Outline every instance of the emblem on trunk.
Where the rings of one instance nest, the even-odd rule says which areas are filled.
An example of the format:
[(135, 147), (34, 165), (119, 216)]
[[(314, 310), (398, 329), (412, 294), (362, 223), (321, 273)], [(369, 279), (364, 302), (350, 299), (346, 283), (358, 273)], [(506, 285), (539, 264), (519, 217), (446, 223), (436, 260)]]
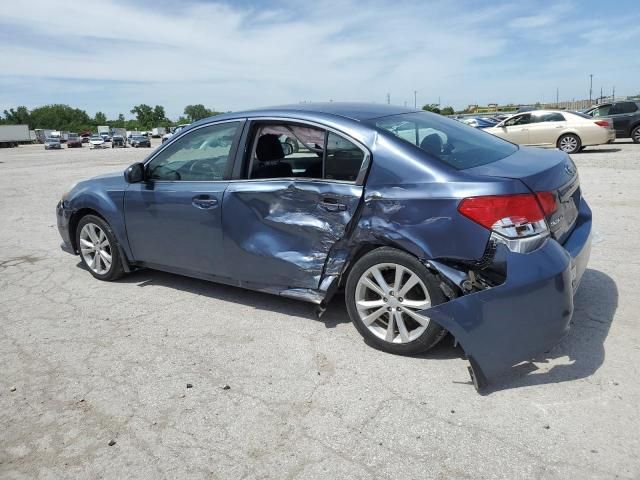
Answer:
[(568, 175), (572, 175), (574, 174), (576, 170), (574, 166), (570, 164), (565, 164), (564, 168), (566, 172)]

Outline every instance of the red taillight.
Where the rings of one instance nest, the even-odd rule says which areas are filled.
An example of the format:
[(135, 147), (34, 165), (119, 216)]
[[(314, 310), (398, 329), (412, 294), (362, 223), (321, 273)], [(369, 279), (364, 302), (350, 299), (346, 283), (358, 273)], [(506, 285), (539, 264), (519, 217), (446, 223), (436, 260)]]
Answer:
[(596, 125), (606, 128), (610, 127), (609, 126), (609, 122), (605, 120), (599, 120), (594, 122)]
[(501, 220), (508, 219), (515, 223), (533, 223), (544, 219), (544, 214), (534, 194), (521, 194), (519, 195), (487, 196), (466, 198), (461, 201), (458, 207), (458, 211), (465, 216), (477, 223), (491, 230), (495, 224)]
[(536, 196), (545, 215), (545, 217), (555, 212), (557, 208), (557, 203), (555, 194), (551, 192), (537, 192)]

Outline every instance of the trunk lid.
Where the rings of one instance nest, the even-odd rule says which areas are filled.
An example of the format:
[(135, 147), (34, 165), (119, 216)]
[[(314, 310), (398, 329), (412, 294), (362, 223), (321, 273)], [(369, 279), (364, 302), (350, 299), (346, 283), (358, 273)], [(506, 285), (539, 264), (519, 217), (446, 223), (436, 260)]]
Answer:
[(578, 213), (578, 209), (581, 199), (581, 191), (576, 166), (567, 154), (558, 150), (547, 150), (529, 147), (520, 147), (518, 151), (510, 156), (492, 163), (468, 169), (464, 172), (474, 175), (514, 179), (520, 181), (533, 192), (553, 192), (556, 197), (557, 207), (556, 211), (545, 217), (552, 236), (561, 243), (567, 238), (574, 226)]

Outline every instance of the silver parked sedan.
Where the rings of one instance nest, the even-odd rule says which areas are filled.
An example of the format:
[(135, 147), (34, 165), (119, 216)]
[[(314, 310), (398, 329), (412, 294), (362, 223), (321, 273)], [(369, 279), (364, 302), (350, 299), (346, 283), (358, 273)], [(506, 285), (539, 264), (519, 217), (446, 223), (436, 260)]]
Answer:
[(536, 110), (534, 111), (517, 114), (503, 121), (496, 126), (483, 129), (487, 132), (517, 144), (545, 147), (555, 147), (567, 153), (575, 153), (588, 146), (599, 145), (609, 143), (615, 140), (615, 131), (611, 120), (603, 119), (596, 119), (578, 112), (551, 110)]

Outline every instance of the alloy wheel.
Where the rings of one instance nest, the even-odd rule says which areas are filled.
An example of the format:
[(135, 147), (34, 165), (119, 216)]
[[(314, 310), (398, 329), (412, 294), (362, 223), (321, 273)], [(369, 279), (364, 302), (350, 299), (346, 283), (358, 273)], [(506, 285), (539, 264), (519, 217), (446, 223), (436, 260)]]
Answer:
[(560, 149), (567, 153), (571, 153), (575, 151), (578, 147), (578, 141), (576, 137), (572, 136), (564, 136), (560, 141)]
[(640, 143), (640, 128), (636, 128), (633, 133), (633, 139), (636, 143)]
[(393, 263), (376, 264), (364, 272), (358, 281), (355, 291), (356, 308), (361, 321), (377, 337), (387, 342), (394, 343), (409, 343), (420, 337), (429, 325), (430, 320), (426, 317), (416, 313), (431, 306), (431, 299), (424, 283), (417, 274), (405, 266)]
[(93, 223), (86, 223), (83, 227), (80, 233), (80, 248), (82, 256), (87, 266), (94, 272), (100, 275), (104, 275), (108, 273), (111, 268), (112, 262), (112, 249), (107, 236), (100, 226)]

